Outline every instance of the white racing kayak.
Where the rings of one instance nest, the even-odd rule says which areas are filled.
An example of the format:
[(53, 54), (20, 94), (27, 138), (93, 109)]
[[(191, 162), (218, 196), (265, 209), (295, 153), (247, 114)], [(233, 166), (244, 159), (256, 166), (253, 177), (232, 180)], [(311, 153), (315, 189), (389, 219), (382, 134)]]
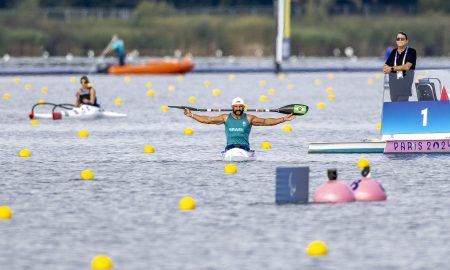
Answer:
[[(70, 104), (60, 104), (44, 103), (34, 105), (32, 110), (29, 115), (30, 119), (49, 119), (58, 120), (67, 118), (78, 119), (87, 119), (110, 118), (117, 118), (126, 117), (127, 115), (122, 113), (118, 113), (105, 110), (95, 106), (86, 105), (82, 105), (79, 107), (75, 107)], [(34, 108), (38, 105), (52, 105), (54, 106), (51, 113), (35, 113)], [(56, 108), (62, 108), (66, 110), (55, 111)]]
[(224, 161), (247, 161), (256, 160), (255, 151), (253, 150), (247, 151), (243, 149), (239, 148), (232, 148), (232, 149), (225, 151), (222, 152), (222, 157)]

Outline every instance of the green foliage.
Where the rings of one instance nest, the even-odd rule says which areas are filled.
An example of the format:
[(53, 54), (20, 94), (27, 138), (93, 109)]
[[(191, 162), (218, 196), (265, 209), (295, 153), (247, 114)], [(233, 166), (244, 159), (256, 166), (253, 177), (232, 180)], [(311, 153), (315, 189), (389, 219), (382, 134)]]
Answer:
[(176, 14), (176, 9), (171, 5), (163, 1), (149, 0), (142, 0), (136, 8), (135, 8), (133, 16), (136, 22), (139, 22), (148, 18), (154, 17), (167, 16), (173, 15)]
[(39, 0), (18, 0), (16, 3), (16, 9), (20, 11), (30, 10), (35, 11), (37, 11), (39, 8)]
[(36, 31), (35, 29), (22, 29), (18, 30), (5, 33), (8, 40), (12, 42), (23, 43), (27, 43), (37, 45), (39, 45), (43, 43), (45, 38), (45, 34), (44, 33), (40, 31)]
[(3, 34), (4, 41), (2, 45), (4, 46), (4, 51), (6, 52), (13, 51), (23, 55), (33, 55), (38, 54), (41, 50), (42, 45), (48, 37), (45, 33), (41, 31), (37, 31), (34, 29), (20, 29), (13, 31), (4, 31)]
[(318, 28), (313, 26), (311, 27), (307, 27), (300, 29), (302, 30), (298, 29), (292, 32), (292, 51), (295, 55), (300, 53), (308, 55), (324, 55), (328, 56), (332, 54), (332, 50), (335, 48), (343, 48), (346, 44), (345, 40), (345, 36), (338, 32), (331, 29)]
[(437, 13), (435, 12), (442, 13), (449, 13), (450, 11), (450, 1), (446, 0), (419, 0), (418, 3), (419, 6), (419, 10), (423, 13)]
[(337, 0), (304, 0), (306, 8), (306, 20), (313, 23), (327, 20), (328, 16), (328, 10), (330, 6), (334, 4)]
[(26, 26), (31, 26), (35, 22), (39, 21), (39, 1), (37, 0), (21, 0), (17, 2), (15, 17), (16, 24), (17, 23)]
[[(110, 40), (115, 32), (125, 41), (127, 50), (138, 49), (142, 55), (162, 56), (171, 55), (178, 49), (184, 53), (191, 52), (195, 55), (213, 55), (218, 48), (226, 55), (247, 55), (254, 56), (257, 51), (263, 51), (264, 55), (272, 55), (275, 35), (275, 23), (272, 16), (236, 15), (181, 15), (173, 13), (173, 7), (163, 16), (151, 8), (162, 3), (145, 1), (136, 9), (134, 20), (124, 21), (119, 19), (77, 18), (73, 17), (70, 22), (49, 19), (45, 20), (39, 18), (31, 20), (32, 16), (24, 13), (25, 9), (0, 16), (0, 52), (15, 55), (41, 55), (43, 50), (49, 51), (51, 55), (64, 55), (68, 53), (85, 56), (88, 50), (94, 50), (98, 56)], [(428, 55), (448, 55), (450, 51), (450, 35), (448, 31), (450, 17), (444, 15), (434, 14), (432, 18), (428, 14), (417, 16), (345, 16), (329, 17), (325, 21), (302, 17), (292, 20), (291, 31), (291, 50), (294, 55), (300, 54), (308, 56), (330, 56), (335, 48), (343, 49), (348, 46), (353, 47), (357, 56), (380, 56), (386, 46), (395, 46), (394, 36), (399, 31), (406, 31), (410, 39), (410, 45), (418, 50), (419, 56)], [(37, 0), (23, 0), (27, 2)]]

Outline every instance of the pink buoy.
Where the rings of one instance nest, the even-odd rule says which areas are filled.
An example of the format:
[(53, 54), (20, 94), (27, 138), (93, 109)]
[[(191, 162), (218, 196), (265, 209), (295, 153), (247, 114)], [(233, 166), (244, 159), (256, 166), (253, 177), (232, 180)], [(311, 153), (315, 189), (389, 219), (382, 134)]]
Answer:
[(313, 201), (319, 203), (336, 203), (351, 202), (355, 201), (355, 198), (352, 189), (345, 183), (341, 181), (337, 180), (337, 173), (335, 169), (328, 170), (328, 175), (329, 181), (319, 186), (315, 192), (313, 197)]
[(354, 181), (351, 186), (353, 190), (356, 201), (366, 201), (364, 202), (373, 201), (382, 201), (386, 200), (387, 196), (385, 191), (381, 184), (377, 181), (371, 178), (369, 174), (371, 168), (367, 167), (362, 171), (363, 178), (359, 180)]

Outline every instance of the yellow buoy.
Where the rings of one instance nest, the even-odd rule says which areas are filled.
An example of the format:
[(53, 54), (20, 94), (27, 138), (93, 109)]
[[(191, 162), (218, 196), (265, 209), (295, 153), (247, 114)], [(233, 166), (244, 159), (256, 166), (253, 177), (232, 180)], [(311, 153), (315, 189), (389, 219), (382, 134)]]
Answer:
[(180, 75), (181, 76), (177, 76), (177, 81), (183, 81), (184, 80), (184, 76)]
[(155, 151), (154, 147), (150, 145), (148, 145), (144, 147), (144, 153), (154, 153)]
[(244, 108), (245, 111), (248, 110), (248, 104), (246, 104), (245, 103)]
[(123, 78), (125, 83), (129, 83), (131, 80), (132, 79), (128, 76), (126, 76)]
[(278, 79), (281, 80), (285, 80), (286, 77), (285, 74), (282, 73), (278, 75)]
[(260, 80), (259, 83), (260, 86), (263, 87), (267, 85), (267, 84), (266, 80)]
[(124, 101), (120, 98), (116, 98), (115, 101), (115, 105), (121, 105), (123, 102)]
[(19, 77), (15, 77), (13, 81), (15, 83), (20, 83), (20, 78)]
[(316, 79), (315, 78), (314, 83), (316, 86), (320, 86), (322, 82), (321, 81), (320, 79)]
[(196, 97), (192, 96), (191, 95), (188, 99), (188, 102), (191, 103), (195, 103), (196, 101)]
[(85, 170), (83, 171), (82, 171), (80, 175), (81, 179), (86, 180), (93, 180), (95, 176), (93, 172), (90, 170)]
[(218, 89), (213, 89), (212, 94), (215, 96), (219, 96), (220, 94), (220, 90)]
[(152, 88), (153, 84), (151, 82), (147, 82), (146, 85), (147, 88)]
[(237, 173), (237, 166), (234, 164), (227, 164), (224, 169), (224, 172), (228, 174), (233, 174)]
[(328, 94), (328, 99), (331, 100), (335, 100), (335, 95), (331, 94), (329, 96)]
[(32, 86), (30, 85), (32, 84), (26, 84), (25, 86), (25, 90), (30, 90)]
[(87, 85), (89, 87), (93, 87), (93, 85), (90, 81)]
[(13, 214), (11, 210), (8, 206), (0, 206), (0, 219), (11, 219)]
[(233, 74), (229, 74), (231, 75), (228, 75), (228, 80), (230, 81), (234, 81), (236, 79), (236, 75)]
[(288, 133), (293, 131), (293, 129), (291, 125), (283, 125), (282, 130), (284, 132)]
[(195, 209), (196, 205), (195, 200), (191, 197), (184, 197), (180, 200), (179, 204), (179, 208), (182, 210), (187, 211)]
[(48, 88), (46, 87), (42, 87), (41, 90), (42, 93), (48, 93)]
[(268, 94), (270, 95), (274, 95), (276, 91), (274, 91), (276, 90), (272, 88), (268, 90)]
[(263, 95), (261, 96), (260, 97), (260, 101), (265, 102), (268, 100), (268, 97), (264, 95)]
[(3, 97), (5, 100), (9, 100), (11, 98), (11, 94), (7, 93), (6, 92), (3, 96)]
[(287, 85), (287, 89), (290, 90), (292, 90), (294, 88), (294, 84), (290, 83)]
[(327, 255), (328, 251), (328, 249), (325, 243), (321, 241), (312, 241), (308, 246), (306, 250), (306, 253), (310, 256), (322, 256)]
[(169, 109), (169, 107), (165, 105), (164, 105), (159, 109), (163, 112), (167, 112)]
[(75, 76), (71, 76), (69, 79), (69, 82), (73, 84), (74, 82), (75, 84), (77, 80)]
[(32, 121), (31, 119), (31, 123), (30, 121), (31, 125), (33, 125), (35, 126), (39, 124), (39, 121), (35, 119), (33, 119)]
[(21, 151), (20, 149), (19, 156), (20, 157), (31, 157), (31, 153), (30, 150), (26, 149), (22, 149)]
[(360, 159), (357, 164), (358, 169), (359, 168), (363, 168), (371, 166), (370, 165), (369, 161), (366, 159)]
[(211, 83), (209, 82), (211, 81), (205, 80), (203, 83), (203, 84), (205, 87), (209, 87)]
[(326, 90), (327, 94), (333, 94), (334, 93), (334, 89), (331, 87), (327, 87)]
[(324, 104), (326, 103), (320, 102), (318, 104), (317, 102), (317, 107), (318, 109), (322, 109), (325, 108), (326, 105)]
[(155, 94), (156, 93), (152, 90), (148, 90), (147, 92), (147, 96), (153, 97)]
[(175, 91), (176, 87), (173, 85), (169, 85), (168, 88), (169, 91)]
[(334, 74), (333, 73), (329, 73), (327, 76), (328, 80), (333, 80), (334, 78)]
[(370, 78), (369, 78), (367, 82), (369, 84), (367, 85), (372, 85), (374, 83), (374, 79)]
[(108, 270), (113, 268), (113, 263), (111, 259), (108, 256), (104, 255), (99, 255), (95, 257), (94, 257), (91, 262), (91, 268), (95, 270)]
[(266, 142), (261, 143), (261, 149), (270, 149), (272, 148), (272, 144), (271, 146), (270, 142), (264, 141)]
[(44, 104), (45, 102), (45, 100), (41, 99), (40, 100), (39, 99), (37, 103), (40, 104)]
[(184, 132), (185, 135), (193, 135), (194, 134), (194, 130), (191, 128), (189, 127), (185, 129)]
[(381, 129), (382, 127), (382, 126), (381, 122), (378, 122), (377, 125), (377, 129)]
[(87, 138), (89, 136), (89, 132), (86, 130), (80, 130), (78, 133), (79, 138)]
[(382, 77), (382, 73), (378, 72), (379, 73), (375, 73), (375, 77), (376, 79), (380, 79)]

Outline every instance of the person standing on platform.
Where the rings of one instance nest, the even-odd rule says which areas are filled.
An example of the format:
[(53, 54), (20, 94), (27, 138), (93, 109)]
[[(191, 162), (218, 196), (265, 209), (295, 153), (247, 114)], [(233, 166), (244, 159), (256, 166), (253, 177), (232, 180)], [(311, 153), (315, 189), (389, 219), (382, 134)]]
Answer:
[(396, 39), (397, 48), (393, 49), (383, 67), (383, 71), (385, 74), (389, 74), (389, 84), (391, 101), (395, 102), (402, 101), (409, 101), (409, 98), (412, 94), (412, 84), (414, 80), (414, 72), (416, 64), (416, 59), (417, 57), (416, 50), (408, 46), (408, 38), (406, 33), (402, 32), (397, 32)]

